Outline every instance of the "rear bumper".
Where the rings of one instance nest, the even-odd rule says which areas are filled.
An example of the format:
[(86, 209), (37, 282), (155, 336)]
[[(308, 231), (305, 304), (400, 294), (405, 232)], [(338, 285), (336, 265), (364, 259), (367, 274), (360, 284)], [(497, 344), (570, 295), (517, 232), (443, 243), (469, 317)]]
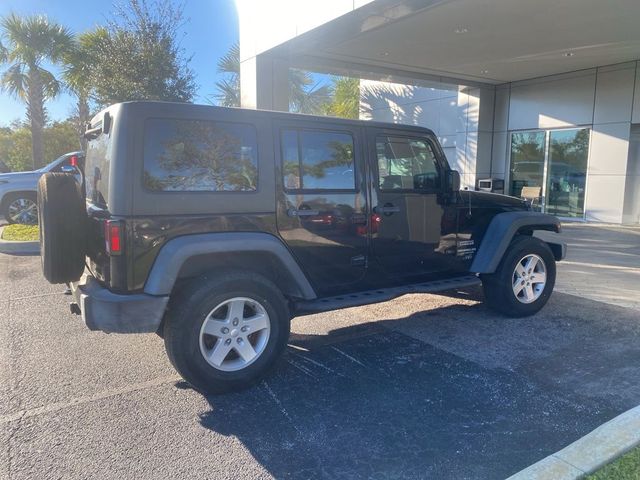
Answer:
[(103, 287), (90, 275), (85, 274), (80, 281), (71, 284), (71, 291), (80, 309), (83, 320), (89, 329), (103, 331), (109, 333), (152, 333), (157, 331), (161, 323), (168, 302), (169, 296), (154, 296), (146, 294), (134, 294), (126, 295), (116, 294)]

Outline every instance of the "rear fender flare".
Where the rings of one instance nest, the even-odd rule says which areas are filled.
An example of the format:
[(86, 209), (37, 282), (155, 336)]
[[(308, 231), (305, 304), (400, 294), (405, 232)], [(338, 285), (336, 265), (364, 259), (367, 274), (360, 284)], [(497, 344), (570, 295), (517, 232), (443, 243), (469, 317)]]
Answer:
[(270, 234), (257, 232), (235, 232), (233, 233), (218, 233), (198, 234), (182, 236), (168, 241), (161, 249), (153, 265), (144, 287), (144, 293), (158, 296), (167, 295), (171, 293), (182, 268), (188, 260), (200, 257), (204, 259), (213, 254), (236, 254), (247, 252), (254, 254), (263, 253), (276, 258), (282, 268), (289, 277), (289, 283), (293, 284), (294, 295), (305, 300), (315, 299), (317, 296), (311, 284), (293, 256), (280, 239)]

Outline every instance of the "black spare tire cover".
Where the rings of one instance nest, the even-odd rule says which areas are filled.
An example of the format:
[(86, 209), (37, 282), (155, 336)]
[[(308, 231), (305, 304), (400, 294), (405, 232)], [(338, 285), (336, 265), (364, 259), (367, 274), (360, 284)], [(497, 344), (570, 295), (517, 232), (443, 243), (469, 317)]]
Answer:
[(65, 173), (46, 173), (40, 177), (38, 184), (38, 210), (40, 234), (40, 244), (41, 260), (44, 276), (51, 283), (56, 284), (77, 281), (82, 276), (85, 265), (85, 258), (87, 243), (87, 217), (84, 198), (74, 175)]

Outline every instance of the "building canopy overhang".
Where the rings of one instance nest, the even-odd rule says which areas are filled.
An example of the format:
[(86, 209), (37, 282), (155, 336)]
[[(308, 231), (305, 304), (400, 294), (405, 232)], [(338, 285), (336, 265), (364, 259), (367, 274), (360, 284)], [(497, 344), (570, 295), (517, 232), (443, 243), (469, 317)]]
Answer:
[(471, 85), (489, 84), (493, 85), (630, 61), (640, 58), (640, 2), (636, 0), (547, 0), (525, 1), (501, 0), (376, 0), (282, 43), (262, 53), (285, 60), (290, 65), (310, 69), (366, 77), (366, 72), (376, 73), (375, 77), (399, 80), (410, 78)]

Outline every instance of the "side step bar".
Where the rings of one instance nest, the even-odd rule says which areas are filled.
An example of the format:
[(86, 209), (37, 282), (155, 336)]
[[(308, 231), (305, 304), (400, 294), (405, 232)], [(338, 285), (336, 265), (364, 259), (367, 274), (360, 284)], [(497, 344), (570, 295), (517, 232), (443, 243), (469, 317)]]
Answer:
[(456, 277), (448, 279), (373, 290), (322, 298), (306, 301), (295, 302), (295, 315), (302, 315), (353, 307), (382, 302), (390, 300), (406, 294), (417, 293), (432, 293), (461, 288), (480, 285), (482, 281), (475, 275), (465, 275), (467, 276)]

